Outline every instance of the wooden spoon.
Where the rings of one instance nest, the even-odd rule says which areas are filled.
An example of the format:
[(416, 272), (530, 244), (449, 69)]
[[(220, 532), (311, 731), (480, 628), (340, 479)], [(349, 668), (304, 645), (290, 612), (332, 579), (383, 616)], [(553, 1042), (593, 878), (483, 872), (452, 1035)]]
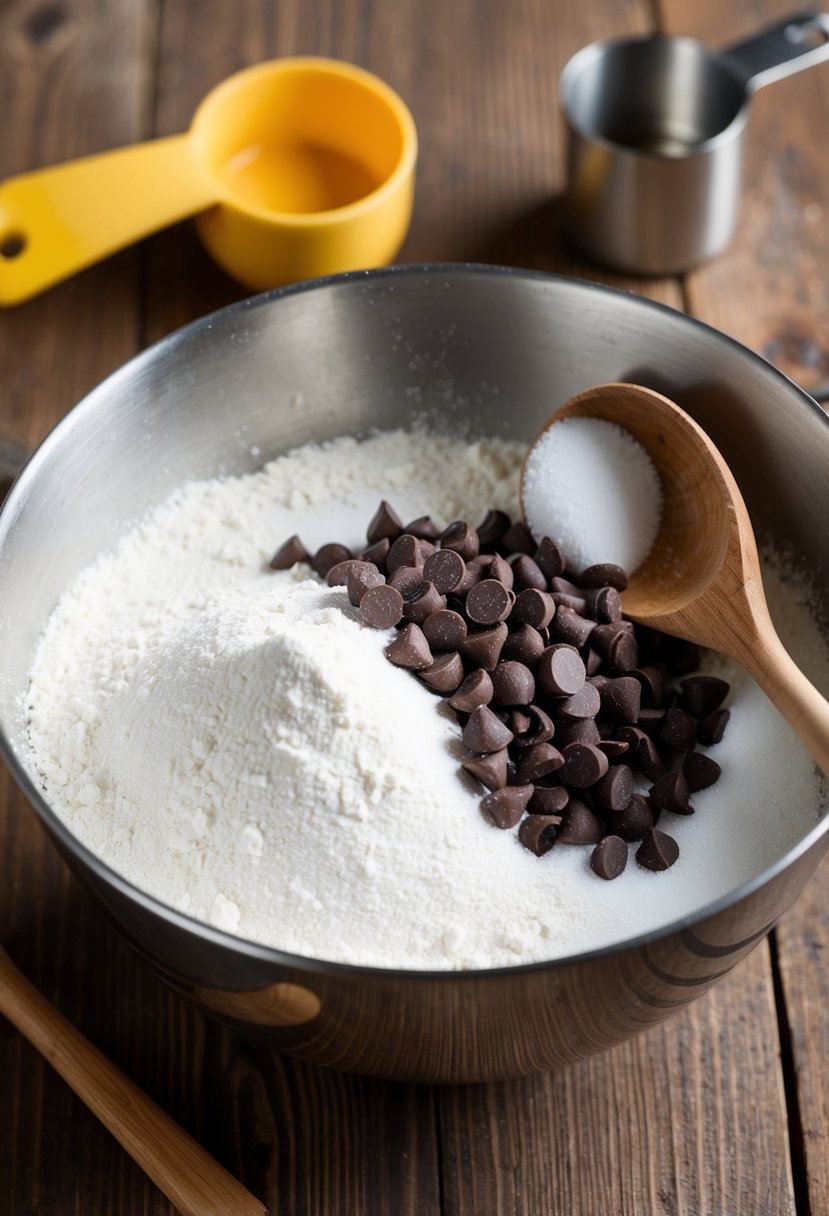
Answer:
[(6, 1016), (56, 1070), (181, 1213), (190, 1216), (267, 1216), (265, 1207), (52, 1007), (48, 1001), (26, 980), (0, 946), (0, 1013)]
[(660, 477), (663, 494), (662, 520), (656, 542), (642, 566), (631, 574), (629, 585), (622, 598), (625, 613), (636, 621), (728, 654), (741, 662), (794, 729), (824, 773), (829, 772), (829, 705), (788, 655), (773, 626), (764, 596), (754, 533), (743, 498), (724, 459), (702, 428), (670, 399), (641, 386), (619, 383), (596, 386), (567, 401), (548, 421), (541, 433), (563, 418), (590, 417), (611, 421), (631, 433), (647, 451)]

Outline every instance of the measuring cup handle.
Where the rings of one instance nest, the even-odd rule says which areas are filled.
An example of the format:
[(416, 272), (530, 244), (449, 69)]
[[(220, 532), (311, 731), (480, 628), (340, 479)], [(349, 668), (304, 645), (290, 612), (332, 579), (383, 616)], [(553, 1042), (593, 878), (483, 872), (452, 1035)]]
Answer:
[(829, 14), (806, 9), (767, 27), (751, 38), (722, 50), (721, 55), (733, 63), (744, 78), (746, 87), (752, 92), (759, 88), (811, 67), (829, 58)]
[(179, 135), (109, 152), (11, 178), (0, 184), (0, 305), (15, 305), (142, 237), (204, 209), (217, 201), (217, 193), (196, 159), (190, 135)]

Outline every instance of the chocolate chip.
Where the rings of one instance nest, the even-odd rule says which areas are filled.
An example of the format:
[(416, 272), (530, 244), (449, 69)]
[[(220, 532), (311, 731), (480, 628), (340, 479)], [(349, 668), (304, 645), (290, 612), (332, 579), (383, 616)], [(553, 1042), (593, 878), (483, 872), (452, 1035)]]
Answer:
[(416, 586), (402, 593), (403, 601), (403, 619), (422, 625), (430, 615), (445, 608), (446, 600), (429, 581), (422, 581)]
[(311, 560), (311, 564), (314, 570), (321, 578), (325, 578), (331, 568), (341, 562), (351, 559), (353, 555), (348, 548), (341, 544), (329, 543), (322, 546), (318, 549)]
[(514, 827), (519, 821), (533, 793), (533, 786), (530, 784), (506, 786), (485, 796), (481, 801), (481, 806), (499, 828), (506, 829)]
[(630, 802), (634, 790), (633, 773), (629, 766), (622, 764), (617, 764), (610, 767), (604, 776), (599, 779), (591, 788), (591, 792), (594, 802), (599, 806), (607, 810), (618, 812), (624, 810)]
[(521, 662), (531, 668), (535, 667), (545, 648), (543, 639), (536, 629), (529, 625), (521, 625), (515, 632), (509, 635), (504, 644), (502, 652), (502, 658)]
[(462, 732), (463, 743), (469, 751), (484, 754), (500, 750), (512, 741), (514, 735), (486, 705), (480, 705), (473, 710)]
[(585, 664), (588, 677), (595, 675), (600, 672), (603, 665), (603, 659), (596, 651), (590, 648), (585, 659)]
[(389, 574), (402, 567), (408, 567), (423, 568), (424, 562), (418, 539), (410, 534), (403, 534), (394, 541), (389, 550), (386, 560), (386, 567)]
[(525, 717), (530, 721), (526, 731), (521, 733), (521, 737), (514, 740), (517, 746), (527, 746), (533, 743), (546, 742), (553, 738), (555, 734), (555, 726), (548, 714), (537, 705), (530, 704), (526, 706)]
[(422, 571), (413, 566), (402, 566), (392, 572), (388, 578), (388, 583), (400, 592), (405, 599), (419, 587), (424, 580)]
[(467, 626), (463, 616), (456, 612), (448, 609), (440, 609), (426, 618), (422, 626), (425, 635), (430, 646), (433, 651), (445, 651), (456, 650), (465, 639), (467, 635)]
[(449, 706), (456, 711), (464, 713), (470, 713), (479, 706), (488, 704), (492, 698), (493, 692), (492, 680), (488, 672), (479, 668), (467, 676), (456, 692), (448, 701)]
[(514, 522), (501, 538), (499, 548), (509, 553), (518, 553), (529, 554), (535, 551), (537, 546), (529, 530), (521, 520)]
[(502, 788), (507, 782), (507, 770), (508, 752), (507, 748), (503, 748), (498, 751), (472, 759), (467, 760), (462, 763), (462, 768), (487, 788), (492, 791)]
[[(332, 587), (347, 586), (348, 575), (352, 567), (357, 559), (348, 559), (348, 560), (340, 562), (330, 568), (325, 579), (327, 586)], [(359, 562), (358, 565), (364, 565), (369, 569), (373, 571), (375, 575), (379, 575), (377, 568), (368, 563)], [(380, 574), (380, 581), (385, 583), (385, 579)]]
[(667, 869), (675, 863), (679, 855), (679, 846), (673, 837), (654, 828), (646, 834), (635, 856), (638, 864), (647, 869), (655, 871), (661, 871)]
[(577, 743), (569, 743), (563, 749), (564, 765), (560, 777), (567, 785), (579, 788), (589, 788), (608, 772), (609, 766), (608, 757), (594, 745)]
[(440, 542), (443, 550), (457, 552), (465, 562), (469, 561), (478, 554), (480, 546), (477, 531), (464, 520), (451, 522), (441, 535)]
[(706, 718), (719, 709), (730, 690), (730, 685), (725, 680), (712, 676), (699, 675), (680, 681), (681, 694), (678, 704), (696, 718)]
[(563, 722), (559, 725), (556, 736), (560, 747), (570, 743), (580, 743), (592, 745), (597, 745), (601, 740), (601, 736), (594, 719), (582, 719)]
[(384, 652), (389, 661), (398, 666), (417, 671), (431, 666), (433, 659), (428, 643), (421, 629), (417, 624), (412, 623), (405, 626), (393, 641), (386, 647)]
[(466, 564), (463, 577), (460, 584), (456, 589), (456, 594), (461, 597), (466, 596), (471, 589), (484, 579), (485, 573), (480, 564), (474, 560)]
[(436, 551), (436, 545), (427, 540), (417, 537), (418, 549), (422, 563), (423, 562)]
[(508, 635), (507, 625), (500, 622), (491, 629), (469, 634), (466, 640), (459, 648), (464, 657), (476, 665), (488, 671), (492, 671), (496, 666), (500, 656), (501, 650)]
[(517, 590), (532, 588), (543, 591), (547, 590), (548, 584), (547, 580), (540, 568), (530, 556), (522, 554), (513, 561), (512, 566), (514, 581), (514, 585)]
[(608, 656), (609, 665), (612, 671), (618, 674), (624, 674), (636, 668), (638, 663), (638, 647), (635, 637), (632, 633), (624, 633), (616, 636), (611, 644)]
[(516, 779), (519, 783), (528, 782), (535, 782), (547, 775), (561, 768), (565, 762), (562, 755), (555, 746), (548, 742), (539, 742), (531, 745), (521, 750), (517, 757)]
[(587, 600), (580, 596), (573, 596), (565, 593), (553, 592), (553, 599), (557, 606), (569, 609), (578, 615), (584, 617), (588, 612), (589, 606)]
[(298, 562), (311, 562), (311, 556), (298, 536), (294, 534), (276, 550), (270, 562), (270, 568), (277, 571), (289, 569)]
[(537, 740), (530, 740), (525, 738), (532, 725), (532, 718), (522, 709), (512, 709), (509, 713), (507, 723), (510, 729), (516, 737), (513, 742), (513, 746), (522, 745)]
[(367, 528), (367, 539), (369, 544), (373, 544), (385, 538), (394, 541), (404, 531), (401, 519), (386, 500), (382, 500)]
[(607, 757), (609, 761), (614, 761), (618, 759), (629, 751), (629, 743), (614, 739), (600, 739), (597, 744)]
[(513, 604), (512, 594), (500, 581), (493, 579), (484, 579), (470, 590), (466, 599), (466, 616), (476, 624), (491, 625), (504, 620), (509, 615)]
[(583, 598), (583, 592), (581, 587), (562, 575), (551, 578), (549, 589), (553, 594), (564, 594), (576, 598)]
[(686, 779), (688, 790), (693, 793), (711, 786), (719, 779), (722, 770), (719, 764), (708, 756), (700, 752), (692, 751), (686, 754), (683, 765), (683, 773)]
[(560, 701), (557, 706), (557, 710), (560, 716), (570, 719), (584, 719), (595, 718), (600, 709), (600, 695), (598, 689), (592, 685), (585, 683), (579, 691)]
[(529, 668), (517, 661), (500, 661), (492, 671), (493, 703), (502, 706), (518, 706), (529, 705), (533, 700), (535, 693), (535, 680)]
[(535, 629), (542, 629), (549, 625), (555, 615), (556, 609), (555, 602), (550, 594), (535, 588), (525, 588), (517, 597), (511, 613), (511, 620), (530, 625)]
[(403, 599), (399, 591), (384, 583), (367, 589), (359, 604), (359, 611), (362, 621), (371, 628), (388, 629), (398, 624), (403, 615)]
[(712, 746), (720, 742), (730, 717), (730, 711), (726, 709), (719, 709), (698, 723), (697, 730), (697, 741), (704, 746)]
[(662, 742), (678, 750), (689, 751), (693, 749), (696, 741), (696, 723), (689, 713), (675, 705), (667, 710), (661, 727), (660, 736)]
[(466, 570), (464, 559), (457, 553), (451, 550), (439, 550), (424, 561), (423, 569), (423, 577), (431, 581), (440, 592), (444, 594), (455, 591), (462, 583)]
[(618, 877), (625, 869), (628, 857), (628, 848), (626, 842), (617, 835), (607, 835), (596, 846), (591, 855), (590, 862), (591, 868), (600, 878), (610, 881)]
[(550, 537), (543, 537), (534, 555), (534, 560), (548, 581), (560, 575), (564, 568), (564, 560), (558, 547)]
[(562, 815), (562, 823), (557, 838), (559, 843), (576, 845), (595, 844), (602, 839), (603, 831), (597, 816), (581, 801), (571, 796)]
[(622, 724), (635, 724), (639, 716), (641, 705), (641, 684), (630, 675), (605, 680), (600, 686), (601, 710), (611, 721)]
[(533, 814), (527, 816), (519, 827), (518, 838), (523, 845), (537, 856), (542, 856), (552, 849), (561, 823), (561, 815), (547, 815)]
[(568, 790), (562, 785), (555, 785), (547, 786), (535, 783), (534, 792), (527, 808), (531, 814), (559, 814), (569, 805), (570, 797)]
[(667, 770), (667, 766), (654, 740), (642, 731), (642, 737), (637, 746), (635, 758), (635, 766), (638, 770), (647, 780), (654, 781), (664, 776)]
[(435, 524), (429, 515), (419, 517), (406, 525), (403, 531), (415, 536), (418, 540), (438, 541), (440, 534), (440, 530)]
[(511, 524), (510, 518), (504, 511), (490, 508), (476, 530), (481, 548), (493, 548), (501, 541)]
[(545, 649), (539, 661), (536, 674), (540, 686), (549, 695), (555, 697), (568, 697), (577, 692), (583, 687), (586, 677), (585, 665), (578, 653), (567, 644), (556, 644)]
[(664, 679), (661, 673), (655, 666), (644, 666), (630, 671), (630, 677), (637, 679), (641, 686), (642, 704), (648, 708), (660, 707), (663, 703), (665, 691)]
[(445, 696), (457, 690), (464, 678), (464, 668), (460, 656), (457, 652), (440, 654), (430, 667), (417, 673), (420, 679), (435, 691)]
[(597, 588), (608, 586), (618, 591), (625, 591), (628, 585), (628, 575), (620, 566), (610, 563), (598, 563), (592, 565), (582, 572), (579, 579), (582, 586), (586, 588)]
[(640, 794), (634, 793), (626, 807), (614, 815), (612, 820), (614, 833), (626, 841), (633, 841), (642, 839), (654, 826), (654, 818), (648, 800)]
[(492, 557), (487, 569), (487, 577), (495, 579), (504, 584), (508, 589), (512, 590), (514, 585), (514, 577), (512, 567), (501, 555), (497, 554)]
[(381, 571), (385, 572), (387, 555), (390, 549), (390, 542), (388, 538), (384, 538), (363, 550), (360, 556), (362, 560), (369, 561), (378, 567)]
[(584, 646), (596, 626), (594, 622), (582, 616), (566, 604), (558, 604), (551, 628), (551, 634), (559, 641), (568, 643), (580, 649)]
[(664, 708), (641, 708), (636, 724), (645, 732), (652, 736), (659, 734), (664, 723), (667, 710)]
[[(377, 567), (368, 562), (354, 561), (349, 564), (346, 584), (349, 600), (354, 607), (358, 607), (364, 595), (370, 588), (382, 585), (384, 581), (384, 577)], [(339, 567), (334, 567), (329, 576), (334, 572)]]
[(612, 646), (618, 637), (629, 634), (628, 624), (624, 621), (615, 621), (595, 625), (589, 638), (591, 647), (600, 653), (609, 662)]
[(652, 805), (660, 809), (683, 815), (689, 815), (695, 812), (689, 801), (689, 789), (687, 781), (681, 770), (667, 773), (653, 784), (649, 793), (649, 798)]
[(611, 587), (603, 587), (596, 592), (592, 602), (593, 615), (599, 623), (610, 623), (622, 619), (622, 603), (618, 591)]

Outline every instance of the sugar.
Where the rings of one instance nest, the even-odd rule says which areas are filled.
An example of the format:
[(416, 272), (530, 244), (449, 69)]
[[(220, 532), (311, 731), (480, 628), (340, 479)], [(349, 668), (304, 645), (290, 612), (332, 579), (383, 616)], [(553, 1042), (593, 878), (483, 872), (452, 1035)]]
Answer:
[(646, 558), (656, 538), (660, 522), (662, 494), (658, 474), (646, 451), (630, 434), (614, 423), (594, 418), (571, 417), (551, 425), (535, 443), (527, 456), (522, 495), (526, 521), (536, 539), (546, 536), (554, 538), (576, 573), (598, 562), (613, 563), (632, 573)]

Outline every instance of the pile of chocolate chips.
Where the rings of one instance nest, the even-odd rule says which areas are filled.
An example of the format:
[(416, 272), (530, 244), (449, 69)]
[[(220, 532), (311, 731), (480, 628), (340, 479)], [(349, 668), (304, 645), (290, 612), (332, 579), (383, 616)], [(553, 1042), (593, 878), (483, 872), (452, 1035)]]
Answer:
[(537, 544), (523, 523), (491, 509), (477, 529), (459, 520), (440, 532), (427, 515), (405, 525), (385, 500), (369, 524), (366, 548), (356, 555), (340, 544), (328, 543), (311, 555), (296, 535), (284, 543), (271, 560), (273, 570), (306, 561), (331, 586), (343, 586), (366, 625), (399, 631), (384, 652), (391, 662), (412, 672), (455, 710), (469, 756), (462, 767), (489, 791), (482, 799), (482, 811), (502, 830), (517, 827), (520, 841), (539, 857), (556, 845), (592, 845), (591, 867), (602, 879), (615, 879), (626, 868), (629, 842), (639, 842), (635, 860), (647, 870), (665, 870), (677, 860), (679, 849), (674, 837), (656, 827), (662, 816), (693, 814), (690, 796), (718, 780), (721, 766), (695, 747), (720, 742), (730, 714), (722, 705), (730, 685), (714, 676), (688, 675), (698, 667), (700, 653), (693, 645), (625, 620), (619, 594), (627, 587), (627, 574), (615, 564), (594, 565), (575, 578), (550, 537)]

